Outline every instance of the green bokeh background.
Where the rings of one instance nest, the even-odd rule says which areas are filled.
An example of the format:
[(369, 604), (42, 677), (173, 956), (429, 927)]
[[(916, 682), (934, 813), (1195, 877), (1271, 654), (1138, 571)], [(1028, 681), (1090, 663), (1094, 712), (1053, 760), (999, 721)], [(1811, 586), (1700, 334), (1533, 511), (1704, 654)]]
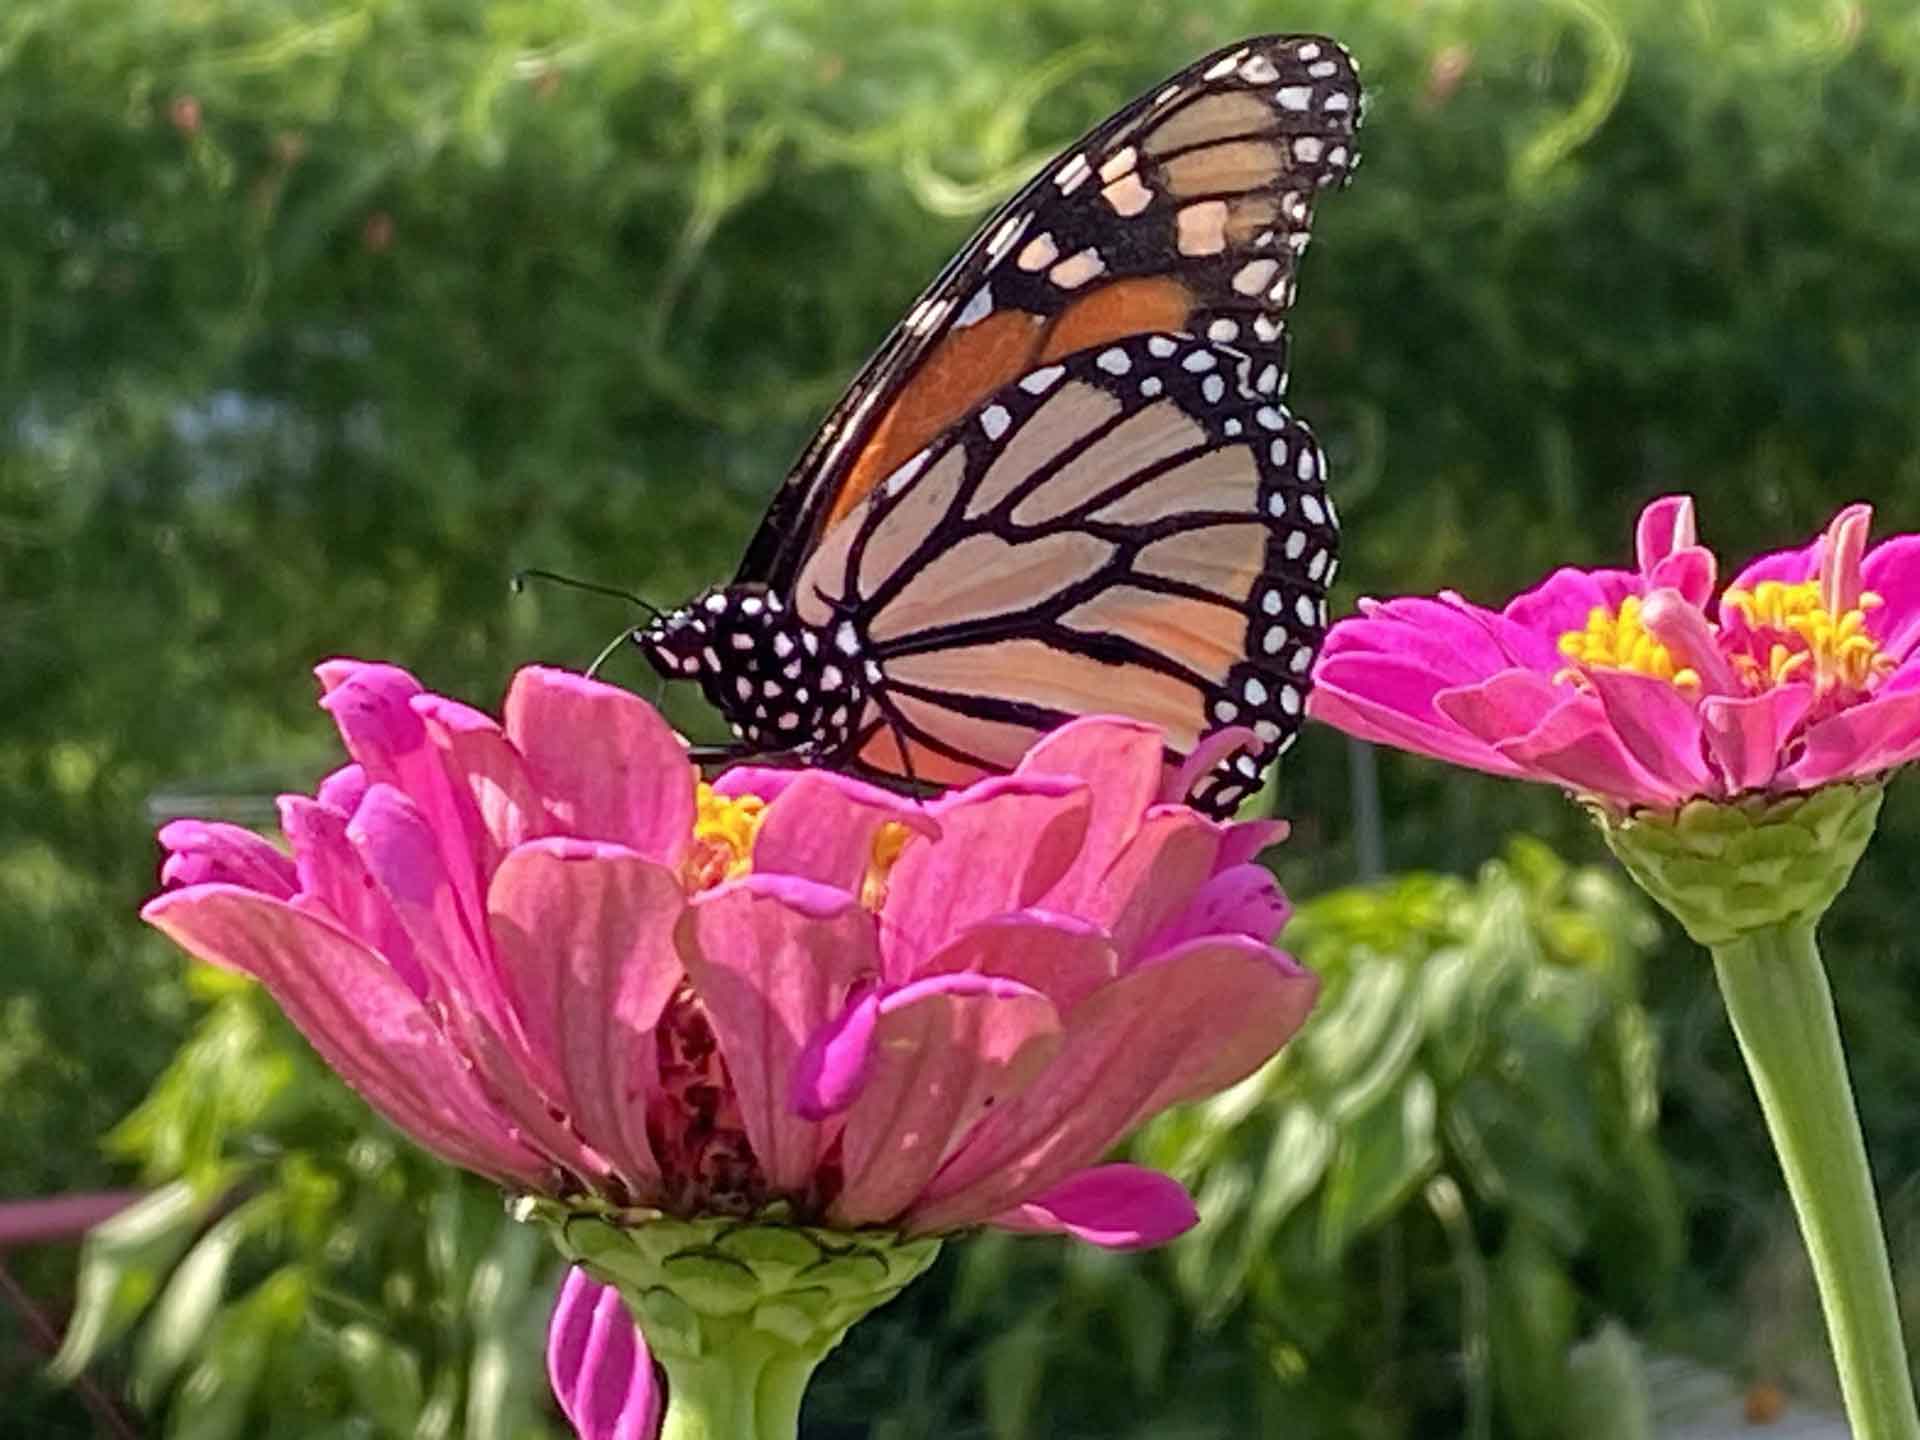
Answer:
[[(981, 214), (1079, 131), (1198, 52), (1258, 30), (1324, 29), (1353, 48), (1372, 93), (1361, 173), (1322, 207), (1297, 309), (1293, 400), (1326, 444), (1348, 537), (1336, 613), (1362, 594), (1454, 588), (1496, 601), (1558, 564), (1619, 563), (1642, 503), (1678, 489), (1698, 496), (1705, 537), (1731, 559), (1806, 540), (1842, 502), (1871, 499), (1884, 534), (1920, 523), (1920, 10), (1832, 0), (1222, 0), (1204, 7), (1083, 0), (167, 0), (12, 0), (0, 9), (0, 1199), (216, 1173), (237, 1153), (272, 1170), (288, 1212), (250, 1237), (255, 1267), (230, 1279), (226, 1330), (292, 1325), (333, 1303), (328, 1342), (365, 1358), (417, 1297), (382, 1295), (380, 1266), (364, 1295), (252, 1290), (281, 1252), (335, 1248), (343, 1195), (400, 1255), (442, 1247), (439, 1345), (468, 1368), (479, 1340), (457, 1244), (524, 1272), (529, 1315), (544, 1284), (475, 1197), (383, 1139), (248, 997), (200, 980), (133, 913), (155, 884), (154, 818), (188, 811), (263, 820), (262, 797), (307, 786), (335, 757), (307, 672), (330, 654), (399, 660), (434, 688), (491, 707), (520, 663), (584, 664), (627, 619), (619, 604), (559, 590), (508, 593), (513, 569), (537, 564), (675, 599), (728, 572), (763, 502), (838, 388)], [(1648, 1344), (1820, 1394), (1823, 1378), (1786, 1315), (1806, 1315), (1763, 1134), (1699, 957), (1673, 932), (1612, 943), (1606, 1003), (1647, 1015), (1659, 1058), (1657, 1145), (1671, 1199), (1593, 1198), (1596, 1224), (1490, 1295), (1494, 1329), (1556, 1315), (1603, 1360), (1614, 1316)], [(1102, 1324), (1059, 1318), (1090, 1262), (1020, 1255), (1018, 1283), (945, 1272), (915, 1311), (847, 1364), (823, 1402), (850, 1436), (901, 1386), (944, 1421), (873, 1434), (1068, 1434), (1104, 1393)], [(1902, 1238), (1920, 1164), (1909, 905), (1920, 809), (1896, 784), (1880, 836), (1825, 931), (1871, 1146)], [(1605, 856), (1559, 796), (1380, 756), (1386, 865), (1464, 877), (1530, 874), (1534, 901), (1607, 872), (1512, 870), (1509, 836), (1530, 835), (1578, 867)], [(1265, 1309), (1176, 1253), (1097, 1271), (1102, 1304), (1179, 1329), (1198, 1315), (1267, 1366), (1233, 1395), (1339, 1395), (1351, 1379)], [(1288, 761), (1280, 802), (1297, 826), (1276, 864), (1296, 897), (1325, 896), (1362, 878), (1346, 742), (1314, 732)], [(1445, 1344), (1300, 1434), (1414, 1435), (1421, 1416), (1520, 1435), (1530, 1359), (1499, 1368), (1506, 1408), (1475, 1420)], [(245, 1095), (171, 1151), (159, 1120), (103, 1145), (190, 1036), (217, 1021)], [(0, 1435), (90, 1434), (74, 1398), (43, 1386), (25, 1330), (0, 1317)], [(271, 1371), (279, 1434), (431, 1434), (398, 1412), (378, 1420), (340, 1384)], [(1674, 1268), (1632, 1305), (1593, 1279), (1619, 1258), (1607, 1217), (1672, 1205)], [(1132, 1408), (1166, 1435), (1215, 1435), (1192, 1368), (1160, 1375)], [(1407, 1325), (1456, 1334), (1420, 1307), (1422, 1238), (1450, 1235), (1428, 1195), (1426, 1228), (1365, 1258), (1397, 1267)], [(50, 1316), (74, 1301), (72, 1249), (2, 1257)], [(1468, 1226), (1488, 1256), (1511, 1256), (1510, 1215), (1481, 1195)], [(1075, 1363), (1050, 1373), (1033, 1334), (1086, 1335)], [(123, 1342), (92, 1368), (117, 1393), (137, 1362)], [(1419, 964), (1451, 931), (1372, 947)], [(300, 1190), (302, 1144), (341, 1172)], [(696, 700), (668, 698), (689, 733), (714, 732)], [(372, 1359), (366, 1394), (407, 1389)], [(243, 1404), (234, 1434), (268, 1433)]]

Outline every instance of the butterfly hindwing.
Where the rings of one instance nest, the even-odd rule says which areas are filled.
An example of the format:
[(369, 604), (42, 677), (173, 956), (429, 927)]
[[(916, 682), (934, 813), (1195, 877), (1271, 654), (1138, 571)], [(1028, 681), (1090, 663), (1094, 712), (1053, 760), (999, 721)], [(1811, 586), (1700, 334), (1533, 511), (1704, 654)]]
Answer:
[(1321, 36), (1271, 36), (1248, 40), (1204, 58), (1129, 105), (1063, 152), (985, 224), (912, 308), (836, 405), (776, 496), (741, 565), (736, 581), (785, 589), (813, 548), (907, 457), (1016, 377), (1070, 354), (1148, 331), (1184, 331), (1234, 345), (1286, 377), (1285, 324), (1317, 192), (1352, 173), (1362, 97), (1351, 59), (1338, 43)]
[(1185, 758), (1214, 730), (1243, 725), (1251, 736), (1196, 785), (1194, 803), (1220, 811), (1239, 801), (1299, 728), (1308, 673), (1325, 629), (1325, 596), (1336, 566), (1337, 526), (1324, 490), (1325, 461), (1308, 428), (1282, 404), (1267, 364), (1231, 346), (1155, 332), (1071, 355), (1021, 376), (898, 468), (808, 562), (793, 591), (795, 617), (823, 630), (845, 623), (867, 673), (867, 706), (856, 743), (858, 759), (875, 770), (949, 782), (1012, 766), (1037, 734), (1078, 714), (1120, 708), (1165, 730), (1171, 758)]

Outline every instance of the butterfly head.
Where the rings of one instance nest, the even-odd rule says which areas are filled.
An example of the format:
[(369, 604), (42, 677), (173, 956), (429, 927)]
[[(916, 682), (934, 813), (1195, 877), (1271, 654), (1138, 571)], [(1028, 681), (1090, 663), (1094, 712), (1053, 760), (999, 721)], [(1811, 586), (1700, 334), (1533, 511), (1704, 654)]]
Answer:
[(666, 679), (696, 679), (744, 748), (757, 753), (788, 752), (828, 757), (844, 748), (860, 712), (862, 696), (851, 659), (834, 653), (817, 628), (803, 623), (770, 589), (754, 584), (710, 589), (676, 610), (659, 616), (633, 636), (655, 670)]

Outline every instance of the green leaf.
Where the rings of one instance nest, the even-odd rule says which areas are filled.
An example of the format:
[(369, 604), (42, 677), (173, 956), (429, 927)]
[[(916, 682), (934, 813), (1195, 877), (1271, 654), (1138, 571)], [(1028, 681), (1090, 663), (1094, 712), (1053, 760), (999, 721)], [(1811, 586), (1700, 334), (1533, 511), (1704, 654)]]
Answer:
[(1280, 1225), (1312, 1191), (1326, 1173), (1338, 1143), (1339, 1131), (1302, 1101), (1282, 1107), (1261, 1179), (1254, 1193), (1252, 1212), (1245, 1242), (1249, 1249), (1265, 1248)]
[(366, 1324), (356, 1323), (342, 1327), (335, 1340), (357, 1405), (392, 1440), (411, 1440), (426, 1400), (417, 1355)]
[(983, 1385), (988, 1427), (995, 1440), (1024, 1440), (1031, 1434), (1035, 1403), (1053, 1344), (1048, 1309), (1036, 1311), (1013, 1330), (994, 1340), (987, 1348), (983, 1362)]
[(1593, 1336), (1574, 1348), (1568, 1360), (1565, 1433), (1586, 1440), (1653, 1440), (1652, 1402), (1638, 1346), (1626, 1328), (1609, 1318)]
[(1563, 1267), (1534, 1231), (1523, 1227), (1514, 1229), (1492, 1266), (1491, 1305), (1492, 1369), (1503, 1415), (1512, 1433), (1524, 1440), (1557, 1440), (1575, 1432), (1564, 1429), (1569, 1347), (1572, 1341), (1576, 1296)]
[(232, 1440), (258, 1431), (251, 1421), (255, 1397), (276, 1340), (295, 1329), (307, 1295), (304, 1277), (289, 1267), (270, 1277), (243, 1300), (224, 1309), (199, 1360), (177, 1391), (169, 1409), (167, 1433), (171, 1440)]
[(216, 1198), (183, 1180), (160, 1188), (90, 1231), (82, 1244), (74, 1313), (61, 1345), (48, 1370), (59, 1383), (69, 1383), (89, 1365), (102, 1348), (124, 1334), (153, 1299), (167, 1270), (186, 1248)]
[(1414, 1072), (1403, 1086), (1342, 1126), (1338, 1148), (1329, 1173), (1320, 1211), (1319, 1244), (1322, 1264), (1335, 1265), (1351, 1243), (1401, 1207), (1430, 1174), (1440, 1157), (1435, 1133), (1436, 1099), (1433, 1083), (1424, 1073)]
[(1410, 1026), (1403, 1000), (1407, 985), (1407, 973), (1397, 962), (1376, 960), (1356, 966), (1330, 1008), (1315, 1016), (1295, 1043), (1316, 1076), (1329, 1088), (1354, 1086), (1356, 1102), (1363, 1105), (1377, 1078), (1383, 1052), (1387, 1069), (1404, 1060), (1408, 1042), (1403, 1032)]
[(269, 1193), (251, 1199), (214, 1224), (177, 1265), (142, 1328), (131, 1371), (131, 1391), (135, 1402), (148, 1409), (155, 1406), (194, 1350), (206, 1340), (211, 1319), (222, 1302), (229, 1270), (240, 1245), (276, 1217), (281, 1208), (277, 1194)]

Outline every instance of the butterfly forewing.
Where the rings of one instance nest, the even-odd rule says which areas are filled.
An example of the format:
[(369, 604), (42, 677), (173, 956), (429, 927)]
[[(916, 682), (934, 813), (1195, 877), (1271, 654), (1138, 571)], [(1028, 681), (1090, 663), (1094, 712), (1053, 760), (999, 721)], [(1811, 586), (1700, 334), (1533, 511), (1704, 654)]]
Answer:
[(1336, 564), (1337, 529), (1318, 444), (1285, 406), (1288, 309), (1318, 192), (1351, 174), (1362, 95), (1345, 49), (1322, 36), (1255, 38), (1202, 59), (1106, 121), (1057, 158), (979, 230), (868, 363), (779, 490), (732, 586), (709, 592), (635, 636), (662, 675), (697, 681), (734, 730), (736, 749), (945, 784), (1012, 767), (1040, 732), (1080, 714), (1120, 712), (1160, 728), (1170, 760), (1193, 760), (1192, 803), (1228, 814), (1298, 731)]
[(786, 589), (811, 550), (901, 464), (997, 390), (1050, 361), (1148, 331), (1183, 331), (1241, 348), (1285, 387), (1285, 321), (1318, 190), (1344, 180), (1358, 159), (1352, 145), (1363, 97), (1345, 48), (1321, 36), (1273, 36), (1249, 40), (1204, 58), (1123, 109), (1068, 149), (984, 224), (869, 361), (782, 486), (739, 568), (738, 581)]
[(793, 602), (800, 621), (825, 629), (851, 616), (852, 639), (870, 678), (857, 755), (870, 768), (948, 782), (1012, 767), (1037, 733), (1079, 714), (1121, 709), (1163, 729), (1172, 756), (1188, 755), (1211, 730), (1244, 725), (1252, 737), (1196, 785), (1194, 802), (1219, 811), (1240, 801), (1300, 725), (1307, 675), (1322, 636), (1337, 539), (1320, 450), (1306, 426), (1286, 409), (1255, 355), (1190, 336), (1158, 333), (1129, 338), (1037, 368), (1001, 390), (890, 475), (854, 520), (834, 530), (798, 576)]

